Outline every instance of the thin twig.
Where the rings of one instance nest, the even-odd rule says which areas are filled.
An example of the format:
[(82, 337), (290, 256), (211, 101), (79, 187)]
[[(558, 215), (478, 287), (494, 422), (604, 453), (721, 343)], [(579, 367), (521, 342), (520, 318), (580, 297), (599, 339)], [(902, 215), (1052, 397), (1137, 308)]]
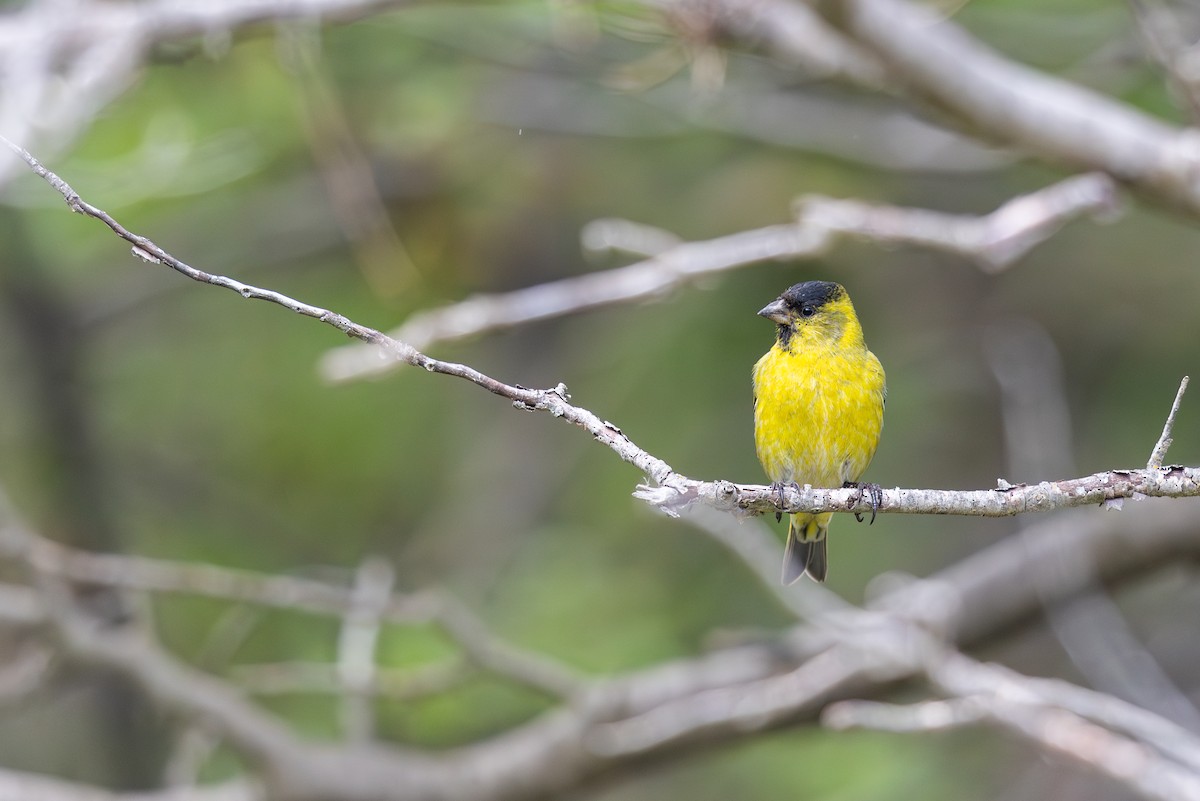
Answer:
[(1167, 451), (1172, 443), (1172, 432), (1178, 410), (1189, 382), (1189, 376), (1184, 376), (1181, 381), (1161, 434), (1153, 449), (1147, 464), (1147, 470), (1157, 470), (1162, 468)]
[[(417, 313), (389, 335), (419, 348), (473, 337), (481, 334), (613, 305), (661, 298), (679, 286), (707, 275), (774, 260), (808, 258), (823, 254), (832, 240), (827, 231), (784, 223), (708, 240), (676, 244), (650, 258), (626, 266), (546, 283), (506, 293), (476, 296), (445, 307)], [(326, 353), (319, 368), (327, 380), (342, 382), (383, 375), (399, 366), (394, 360), (384, 359), (376, 348), (345, 346)]]

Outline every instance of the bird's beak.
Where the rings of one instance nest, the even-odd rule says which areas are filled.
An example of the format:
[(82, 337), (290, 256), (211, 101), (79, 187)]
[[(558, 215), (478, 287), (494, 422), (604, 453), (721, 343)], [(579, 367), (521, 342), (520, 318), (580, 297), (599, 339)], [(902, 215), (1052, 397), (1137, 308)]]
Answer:
[(785, 304), (782, 298), (778, 298), (766, 306), (758, 312), (758, 315), (764, 317), (782, 325), (790, 322), (790, 318)]

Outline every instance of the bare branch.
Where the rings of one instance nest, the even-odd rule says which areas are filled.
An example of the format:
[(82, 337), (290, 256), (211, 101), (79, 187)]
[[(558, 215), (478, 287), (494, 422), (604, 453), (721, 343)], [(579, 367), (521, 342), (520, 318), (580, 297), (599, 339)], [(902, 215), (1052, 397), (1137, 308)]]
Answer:
[(47, 612), (47, 619), (65, 652), (75, 660), (116, 671), (135, 681), (149, 696), (168, 710), (186, 717), (203, 720), (244, 754), (260, 764), (280, 764), (293, 756), (299, 745), (291, 733), (282, 723), (243, 699), (222, 682), (178, 662), (160, 648), (147, 636), (129, 626), (114, 627), (87, 617), (75, 608), (68, 592), (58, 590), (52, 581), (39, 579), (42, 589), (39, 593)]
[[(850, 0), (818, 4), (826, 19), (887, 65), (892, 80), (961, 120), (978, 134), (1027, 150), (1047, 160), (1086, 170), (1101, 170), (1153, 197), (1198, 213), (1200, 209), (1200, 135), (1190, 130), (1180, 131), (1125, 104), (1006, 59), (987, 48), (950, 21), (905, 0)], [(754, 4), (763, 28), (790, 15), (792, 3), (781, 0), (763, 0)], [(729, 9), (745, 8), (745, 0), (724, 0)]]
[[(0, 526), (0, 553), (4, 558), (27, 560), (41, 572), (75, 582), (144, 591), (192, 594), (341, 618), (354, 607), (351, 590), (308, 578), (260, 574), (252, 571), (126, 555), (95, 553), (71, 549), (12, 527)], [(387, 621), (398, 623), (429, 622), (435, 605), (426, 595), (392, 596), (385, 614)], [(37, 604), (15, 597), (0, 604), (6, 618), (36, 615)], [(13, 587), (13, 593), (26, 591)]]
[[(389, 335), (420, 349), (497, 330), (606, 306), (658, 297), (700, 276), (745, 267), (771, 259), (817, 257), (834, 244), (832, 234), (850, 234), (885, 243), (907, 243), (952, 252), (974, 260), (989, 273), (1007, 267), (1071, 219), (1087, 212), (1106, 219), (1117, 212), (1116, 190), (1111, 180), (1102, 174), (1076, 176), (1008, 202), (990, 214), (979, 217), (813, 196), (802, 197), (797, 204), (797, 223), (793, 226), (773, 226), (707, 241), (668, 245), (670, 234), (628, 222), (599, 221), (583, 231), (584, 248), (595, 249), (616, 237), (619, 246), (635, 235), (639, 242), (628, 249), (655, 251), (651, 258), (620, 268), (547, 283), (507, 293), (481, 296), (415, 315)], [(327, 379), (340, 382), (382, 375), (402, 365), (384, 356), (377, 348), (351, 344), (331, 351), (322, 360), (321, 370)]]
[(1187, 729), (1142, 708), (1115, 697), (1056, 680), (1030, 678), (997, 665), (983, 664), (947, 649), (935, 657), (924, 660), (923, 672), (936, 688), (951, 696), (950, 700), (921, 703), (906, 707), (851, 701), (832, 705), (823, 713), (823, 722), (837, 729), (858, 726), (898, 732), (945, 729), (989, 720), (1027, 736), (1051, 751), (1060, 753), (1124, 783), (1148, 799), (1200, 798), (1200, 739)]
[(903, 705), (873, 701), (851, 700), (835, 702), (824, 709), (821, 716), (822, 724), (834, 730), (858, 728), (897, 733), (927, 732), (945, 730), (979, 723), (987, 717), (983, 700), (976, 696), (926, 701)]
[[(1200, 551), (1191, 514), (1181, 506), (1159, 505), (1138, 510), (1135, 516), (1063, 515), (1035, 526), (1029, 551), (1007, 547), (978, 555), (945, 574), (896, 591), (863, 617), (862, 625), (848, 625), (840, 633), (802, 625), (778, 641), (741, 646), (613, 677), (589, 679), (571, 703), (502, 735), (431, 759), (403, 750), (381, 746), (361, 750), (298, 743), (270, 759), (269, 785), (276, 793), (301, 800), (356, 801), (374, 797), (505, 799), (560, 793), (654, 758), (668, 758), (684, 745), (741, 739), (757, 732), (814, 718), (826, 701), (873, 695), (896, 680), (921, 675), (944, 648), (928, 632), (944, 632), (949, 639), (979, 638), (1011, 626), (1040, 602), (1028, 579), (1031, 563), (1059, 550), (1094, 553), (1100, 575), (1128, 579), (1147, 566)], [(223, 734), (229, 729), (228, 690), (209, 698), (213, 680), (119, 629), (105, 628), (74, 642), (67, 652), (73, 658), (123, 671), (174, 712), (199, 716)], [(938, 677), (945, 691), (975, 694), (996, 689), (992, 673), (987, 687), (951, 685), (952, 674)], [(1149, 716), (1150, 726), (1119, 717), (1110, 724), (1121, 731), (1152, 731), (1162, 724)], [(1052, 589), (1067, 596), (1078, 588), (1069, 583)], [(941, 596), (936, 609), (924, 609), (930, 595)], [(1141, 536), (1130, 542), (1127, 527), (1136, 524)]]
[[(878, 513), (919, 514), (940, 514), (989, 517), (1001, 517), (1101, 504), (1117, 509), (1124, 499), (1139, 500), (1144, 497), (1200, 497), (1200, 468), (1171, 466), (1160, 471), (1137, 469), (1118, 469), (1073, 479), (1014, 485), (1000, 478), (996, 490), (883, 489)], [(764, 514), (779, 511), (794, 513), (849, 512), (862, 514), (872, 512), (871, 503), (856, 489), (784, 488), (782, 506), (779, 491), (771, 486), (738, 484), (726, 481), (704, 482), (673, 474), (657, 486), (640, 485), (633, 496), (674, 515), (695, 502), (738, 513)]]
[[(332, 616), (356, 615), (352, 591), (310, 579), (259, 574), (248, 571), (127, 556), (89, 553), (65, 548), (41, 538), (17, 551), (12, 545), (13, 528), (0, 528), (6, 558), (27, 558), (40, 572), (82, 583), (154, 591), (202, 595)], [(384, 620), (393, 623), (436, 623), (463, 649), (468, 658), (478, 666), (555, 697), (570, 697), (582, 689), (582, 679), (558, 664), (496, 638), (463, 605), (443, 594), (424, 593), (405, 596), (387, 596), (380, 611)], [(37, 605), (27, 597), (16, 597), (16, 605), (5, 604), (0, 616), (7, 620), (17, 613), (19, 620), (37, 621)], [(375, 686), (374, 678), (364, 680), (365, 687)], [(20, 611), (31, 606), (29, 613)]]
[(998, 272), (1014, 263), (1033, 247), (1053, 234), (1068, 220), (1085, 213), (1102, 219), (1117, 213), (1117, 191), (1111, 179), (1099, 172), (1073, 177), (1033, 193), (1012, 199), (990, 214), (980, 217), (948, 214), (920, 209), (909, 209), (808, 195), (799, 200), (797, 209), (801, 224), (821, 225), (837, 232), (856, 234), (877, 242), (913, 244), (959, 254), (975, 261), (988, 273)]
[(580, 236), (581, 244), (585, 252), (597, 254), (616, 251), (642, 257), (656, 257), (682, 243), (677, 235), (660, 228), (617, 218), (602, 218), (590, 222), (583, 227)]
[[(394, 623), (435, 623), (462, 649), (467, 659), (482, 668), (554, 697), (571, 698), (583, 690), (584, 679), (557, 662), (505, 642), (491, 633), (466, 607), (448, 595), (432, 592), (398, 596), (372, 584), (370, 599), (362, 598), (353, 590), (310, 579), (269, 575), (242, 570), (121, 555), (92, 553), (62, 546), (3, 520), (11, 515), (0, 500), (0, 557), (21, 562), (48, 577), (86, 584), (150, 591), (193, 594), (344, 618), (370, 626), (369, 620), (379, 619)], [(44, 608), (24, 588), (0, 586), (0, 592), (10, 592), (11, 602), (0, 605), (0, 618), (30, 625), (45, 622)], [(346, 647), (363, 648), (370, 643), (350, 643)], [(370, 603), (370, 617), (364, 617), (364, 603)], [(374, 685), (373, 678), (362, 679), (364, 687)]]
[(0, 798), (24, 801), (266, 801), (261, 787), (252, 781), (236, 780), (217, 785), (176, 788), (155, 792), (122, 793), (103, 790), (92, 785), (82, 784), (14, 770), (0, 769)]
[(942, 730), (990, 721), (1031, 739), (1050, 752), (1059, 754), (1111, 778), (1136, 791), (1141, 797), (1155, 801), (1178, 801), (1200, 799), (1200, 776), (1162, 758), (1143, 746), (1060, 708), (1018, 701), (998, 695), (972, 695), (960, 698), (922, 702), (906, 706), (864, 701), (843, 701), (828, 707), (822, 717), (823, 723), (837, 730), (861, 728), (904, 733)]
[[(231, 678), (240, 687), (256, 695), (303, 694), (337, 695), (345, 690), (336, 667), (327, 663), (286, 662), (266, 664), (238, 665), (231, 671)], [(418, 699), (445, 692), (461, 684), (477, 673), (467, 660), (459, 659), (401, 670), (377, 668), (372, 675), (370, 684), (363, 686), (363, 691), (373, 696), (403, 701)]]
[[(85, 1), (72, 3), (68, 14), (61, 6), (50, 3), (27, 3), (20, 10), (0, 15), (0, 132), (15, 139), (63, 144), (77, 136), (103, 108), (129, 86), (150, 50), (158, 43), (200, 37), (211, 46), (234, 31), (257, 24), (291, 19), (346, 21), (410, 4), (404, 0), (216, 0), (204, 3), (184, 3), (162, 0), (132, 4)], [(11, 164), (0, 162), (0, 186), (9, 176)]]
[[(1091, 686), (1134, 702), (1190, 729), (1200, 730), (1200, 719), (1193, 704), (1131, 630), (1121, 610), (1095, 576), (1092, 563), (1085, 553), (1065, 553), (1037, 561), (1030, 575), (1039, 595), (1062, 583), (1073, 582), (1082, 588), (1078, 596), (1067, 603), (1045, 604), (1043, 613), (1055, 636), (1079, 672)], [(1009, 467), (1013, 474), (1043, 476), (1073, 471), (1072, 425), (1061, 359), (1052, 337), (1033, 321), (1017, 319), (990, 326), (985, 349), (999, 388)], [(1024, 533), (1027, 523), (1021, 523), (1021, 547), (1033, 547)]]
[(997, 723), (1032, 740), (1051, 753), (1056, 753), (1111, 779), (1151, 801), (1194, 801), (1200, 798), (1200, 780), (1194, 772), (1184, 770), (1159, 757), (1147, 748), (1062, 710), (1029, 708), (1001, 700), (984, 707), (984, 713)]
[(1163, 461), (1172, 442), (1172, 431), (1177, 413), (1188, 385), (1189, 377), (1185, 375), (1181, 381), (1176, 395), (1164, 425), (1161, 435), (1153, 449), (1147, 464), (1147, 470), (1161, 469)]
[(139, 40), (147, 44), (204, 35), (213, 31), (226, 31), (255, 24), (291, 19), (343, 21), (411, 4), (410, 0), (212, 0), (202, 4), (180, 3), (169, 0), (155, 0), (132, 7), (92, 2), (76, 4), (71, 14), (35, 15), (32, 8), (27, 14), (6, 15), (0, 22), (0, 52), (39, 38), (34, 22), (46, 23), (48, 15), (54, 17), (60, 27), (54, 41), (63, 50), (52, 53), (60, 58), (94, 38), (135, 30)]
[(1107, 693), (1088, 689), (1063, 680), (1028, 677), (1000, 665), (963, 662), (954, 657), (934, 671), (935, 679), (944, 690), (966, 698), (984, 691), (985, 686), (999, 698), (1020, 703), (1036, 704), (1063, 709), (1088, 720), (1129, 736), (1155, 749), (1165, 756), (1200, 775), (1200, 737), (1186, 727), (1175, 723), (1161, 715)]
[[(928, 669), (929, 678), (939, 690), (971, 699), (982, 715), (1041, 744), (1045, 749), (1065, 756), (1101, 774), (1116, 779), (1145, 798), (1160, 801), (1175, 799), (1200, 799), (1200, 776), (1196, 760), (1200, 753), (1200, 740), (1194, 734), (1152, 713), (1111, 696), (1077, 687), (1066, 682), (1032, 679), (995, 665), (984, 665), (960, 654), (951, 654)], [(1125, 731), (1147, 736), (1141, 743), (1132, 741), (1117, 731)]]
[(257, 287), (223, 276), (210, 274), (184, 263), (148, 239), (129, 231), (104, 211), (86, 202), (61, 178), (47, 169), (24, 149), (1, 137), (5, 144), (62, 195), (72, 210), (101, 221), (117, 235), (131, 244), (134, 255), (151, 262), (163, 264), (196, 281), (231, 290), (248, 299), (263, 300), (325, 323), (351, 337), (380, 348), (387, 356), (427, 370), (464, 379), (493, 393), (511, 399), (516, 407), (531, 411), (545, 411), (583, 428), (654, 480), (662, 480), (674, 473), (669, 465), (639, 448), (616, 427), (587, 410), (569, 403), (565, 385), (546, 390), (534, 390), (516, 385), (508, 385), (465, 365), (438, 360), (427, 356), (406, 343), (387, 336), (376, 330), (356, 323), (337, 313), (305, 303), (278, 292)]
[[(503, 294), (477, 296), (449, 306), (416, 314), (389, 335), (418, 348), (472, 337), (484, 333), (612, 305), (660, 298), (681, 285), (707, 275), (776, 259), (814, 257), (824, 252), (831, 240), (825, 232), (789, 224), (772, 226), (700, 242), (688, 242), (673, 246), (646, 260), (622, 267), (543, 284)], [(394, 360), (383, 358), (376, 347), (348, 346), (328, 352), (322, 360), (321, 373), (331, 381), (347, 381), (384, 374), (398, 367)]]
[[(931, 630), (944, 631), (950, 641), (977, 638), (979, 623), (992, 632), (1040, 607), (1041, 600), (1028, 579), (1032, 564), (1052, 554), (1086, 551), (1097, 559), (1099, 574), (1127, 578), (1138, 562), (1126, 559), (1128, 521), (1108, 516), (1067, 516), (1032, 526), (1031, 538), (1037, 545), (1027, 550), (998, 545), (939, 576), (899, 589), (879, 603), (900, 616), (889, 623), (867, 620), (863, 626), (848, 626), (828, 650), (789, 673), (721, 688), (711, 686), (688, 703), (678, 696), (598, 731), (593, 747), (626, 754), (639, 748), (668, 749), (699, 741), (713, 742), (744, 728), (753, 730), (809, 717), (830, 697), (851, 698), (869, 695), (876, 681), (889, 681), (907, 666), (916, 676), (954, 661), (956, 672), (935, 674), (946, 692), (970, 694), (992, 693), (1017, 674), (990, 672), (990, 668), (941, 647), (925, 633)], [(1174, 724), (1112, 698), (1103, 723), (1146, 736), (1147, 742), (1162, 742), (1162, 733), (1171, 731)], [(1036, 692), (1026, 690), (1024, 698), (1049, 705), (1067, 697), (1071, 707), (1096, 712), (1094, 700), (1109, 697), (1078, 688), (1082, 698), (1063, 692), (1045, 700), (1050, 691), (1032, 679)], [(1199, 544), (1185, 508), (1158, 506), (1138, 513), (1171, 516), (1175, 535), (1190, 540), (1193, 551)], [(811, 630), (805, 626), (788, 639), (802, 649), (810, 640), (799, 633)], [(1102, 530), (1114, 537), (1112, 552), (1096, 538)], [(924, 595), (940, 596), (936, 609), (925, 610)], [(1066, 584), (1051, 591), (1070, 594), (1080, 587)], [(1138, 528), (1140, 532), (1156, 530), (1152, 524)], [(921, 621), (915, 630), (905, 621)], [(1145, 540), (1138, 544), (1158, 548)]]

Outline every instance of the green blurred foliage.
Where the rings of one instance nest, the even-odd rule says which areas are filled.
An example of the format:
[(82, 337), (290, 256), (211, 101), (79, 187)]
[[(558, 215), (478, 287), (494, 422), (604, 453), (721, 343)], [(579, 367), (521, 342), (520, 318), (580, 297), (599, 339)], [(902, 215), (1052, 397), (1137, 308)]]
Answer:
[[(639, 92), (612, 88), (679, 47), (654, 16), (615, 4), (558, 17), (540, 2), (414, 8), (319, 31), (319, 47), (302, 56), (317, 32), (247, 31), (222, 50), (187, 42), (162, 48), (136, 85), (94, 122), (75, 148), (49, 164), (87, 198), (194, 266), (269, 287), (384, 329), (422, 308), (616, 265), (621, 259), (583, 256), (577, 234), (590, 219), (617, 215), (700, 239), (787, 220), (792, 197), (817, 192), (976, 213), (1060, 177), (1047, 168), (1023, 165), (957, 174), (887, 171), (705, 127), (702, 109), (717, 98), (691, 85), (688, 63)], [(26, 175), (7, 188), (0, 255), (6, 274), (30, 273), (59, 304), (82, 349), (70, 395), (91, 434), (95, 481), (123, 549), (141, 554), (343, 579), (369, 554), (394, 561), (401, 590), (448, 586), (503, 636), (593, 673), (617, 672), (703, 651), (714, 631), (773, 628), (788, 620), (744, 568), (687, 523), (662, 517), (629, 498), (640, 475), (580, 432), (448, 378), (404, 370), (380, 382), (327, 387), (314, 372), (321, 353), (343, 342), (330, 328), (144, 264), (96, 223), (68, 214), (48, 187)], [(751, 443), (749, 369), (773, 334), (753, 312), (793, 281), (832, 277), (851, 289), (871, 344), (888, 371), (890, 396), (883, 442), (867, 478), (889, 486), (989, 487), (1007, 474), (997, 388), (982, 348), (990, 327), (1024, 319), (1048, 331), (1062, 358), (1079, 473), (1143, 463), (1180, 379), (1198, 360), (1194, 302), (1200, 290), (1195, 222), (1135, 201), (1115, 224), (1074, 223), (1011, 270), (991, 277), (956, 257), (849, 242), (818, 262), (764, 265), (708, 279), (654, 303), (603, 310), (433, 350), (526, 387), (566, 383), (575, 398), (688, 476), (762, 481)], [(809, 731), (776, 734), (707, 759), (673, 765), (598, 793), (601, 798), (976, 798), (1002, 791), (1030, 755), (990, 736), (908, 738)], [(1159, 76), (1141, 60), (1122, 6), (1085, 0), (967, 3), (958, 20), (1002, 51), (1179, 120)], [(155, 599), (155, 625), (172, 650), (222, 675), (242, 664), (333, 659), (336, 622), (261, 610), (230, 639), (227, 605), (194, 599)], [(1014, 531), (1014, 521), (882, 516), (870, 529), (843, 518), (833, 528), (831, 588), (855, 601), (887, 570), (925, 575)], [(41, 369), (7, 310), (0, 359), (0, 477), (26, 513), (52, 536), (64, 527), (53, 427), (35, 390)], [(313, 82), (329, 86), (344, 124), (363, 152), (414, 270), (392, 276), (398, 289), (378, 292), (334, 215), (313, 133)], [(382, 737), (441, 748), (497, 733), (546, 709), (547, 699), (483, 676), (434, 699), (378, 704)], [(0, 734), (3, 763), (87, 776), (103, 772), (83, 757), (65, 761), (53, 744), (70, 717), (52, 705), (10, 714)], [(830, 94), (752, 56), (731, 54), (723, 90), (768, 104), (771, 92)], [(381, 665), (415, 668), (451, 658), (455, 649), (432, 630), (389, 628), (380, 646)], [(289, 694), (264, 701), (308, 735), (337, 737), (337, 705), (329, 698)], [(1171, 461), (1196, 462), (1200, 418), (1189, 401), (1179, 421)], [(1054, 645), (1045, 643), (1031, 669), (1066, 671)], [(217, 776), (235, 770), (236, 760), (218, 754), (207, 769)]]

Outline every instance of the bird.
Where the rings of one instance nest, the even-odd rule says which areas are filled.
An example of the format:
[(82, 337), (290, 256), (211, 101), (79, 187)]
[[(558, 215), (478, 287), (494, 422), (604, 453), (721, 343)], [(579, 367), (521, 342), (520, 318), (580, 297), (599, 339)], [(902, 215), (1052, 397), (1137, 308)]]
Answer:
[[(872, 520), (882, 498), (879, 484), (857, 484), (872, 459), (880, 438), (887, 395), (885, 373), (879, 360), (866, 346), (862, 328), (846, 289), (836, 282), (810, 281), (795, 284), (757, 313), (776, 324), (776, 341), (753, 367), (755, 451), (783, 506), (784, 487), (806, 484), (818, 487), (858, 487), (861, 500), (865, 491), (871, 495)], [(788, 586), (806, 574), (819, 583), (827, 577), (827, 532), (833, 513), (809, 514), (790, 514), (781, 582)]]

